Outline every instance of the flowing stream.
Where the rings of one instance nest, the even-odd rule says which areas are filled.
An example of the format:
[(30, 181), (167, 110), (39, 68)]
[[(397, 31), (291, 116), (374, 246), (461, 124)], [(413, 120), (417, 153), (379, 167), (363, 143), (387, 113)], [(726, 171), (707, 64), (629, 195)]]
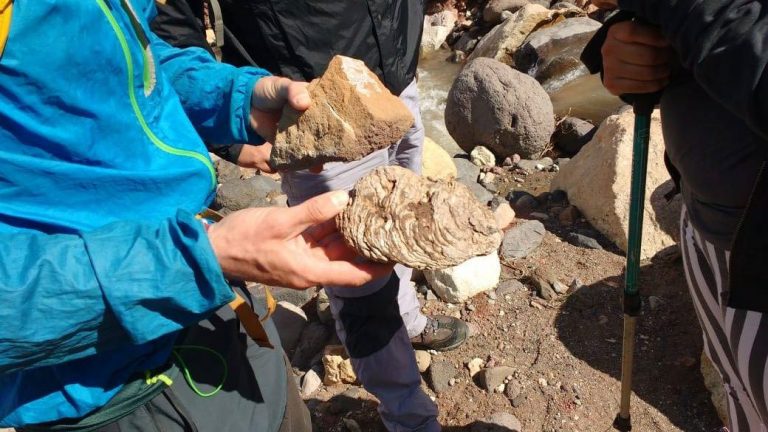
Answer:
[[(439, 51), (421, 59), (418, 70), (421, 114), (424, 123), (426, 135), (444, 148), (452, 155), (463, 152), (449, 134), (445, 126), (444, 111), (448, 93), (455, 78), (462, 68), (462, 64), (455, 64), (444, 60), (449, 56), (449, 51)], [(596, 125), (624, 104), (617, 98), (609, 94), (603, 87), (598, 76), (583, 76), (565, 85), (550, 94), (555, 114), (559, 117), (569, 115), (591, 121)]]

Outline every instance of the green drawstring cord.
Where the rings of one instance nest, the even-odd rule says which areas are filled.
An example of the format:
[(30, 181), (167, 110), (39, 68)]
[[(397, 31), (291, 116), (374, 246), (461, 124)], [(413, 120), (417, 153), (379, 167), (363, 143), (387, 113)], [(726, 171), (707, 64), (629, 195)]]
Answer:
[[(187, 382), (196, 394), (201, 397), (209, 397), (215, 395), (223, 387), (228, 375), (228, 367), (226, 361), (223, 356), (214, 350), (203, 346), (191, 345), (180, 345), (173, 348), (173, 355), (179, 363), (181, 369)], [(204, 393), (198, 389), (194, 380), (191, 375), (190, 371), (179, 352), (182, 350), (197, 350), (207, 352), (216, 356), (223, 366), (223, 374), (219, 384), (215, 389), (208, 393)]]
[[(226, 381), (228, 374), (228, 367), (226, 361), (223, 356), (214, 350), (203, 346), (191, 345), (180, 345), (174, 347), (172, 352), (180, 367), (187, 382), (194, 393), (201, 397), (211, 397), (220, 391)], [(181, 350), (197, 350), (213, 354), (221, 363), (223, 367), (223, 375), (219, 384), (213, 391), (206, 393), (200, 391), (191, 375), (190, 371), (180, 353)], [(149, 371), (145, 372), (147, 385), (152, 385), (158, 382), (162, 382), (170, 387), (174, 382), (168, 376), (161, 374), (155, 376), (151, 376)]]

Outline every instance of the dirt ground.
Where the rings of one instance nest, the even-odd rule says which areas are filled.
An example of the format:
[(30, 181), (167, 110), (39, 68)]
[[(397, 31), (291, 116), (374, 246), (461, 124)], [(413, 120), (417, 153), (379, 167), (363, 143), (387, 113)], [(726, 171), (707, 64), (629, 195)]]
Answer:
[[(554, 218), (544, 222), (548, 231), (541, 246), (527, 258), (504, 263), (502, 280), (519, 279), (527, 286), (503, 296), (481, 294), (462, 305), (449, 305), (436, 300), (425, 301), (425, 313), (461, 316), (472, 328), (474, 333), (466, 343), (454, 351), (433, 354), (433, 361), (446, 358), (461, 371), (454, 385), (439, 395), (424, 386), (439, 406), (441, 423), (445, 431), (469, 431), (474, 423), (486, 416), (500, 411), (512, 413), (522, 421), (524, 431), (609, 431), (619, 405), (622, 324), (621, 291), (623, 284), (624, 256), (584, 222), (565, 229)], [(639, 321), (632, 405), (633, 431), (707, 431), (720, 425), (699, 371), (701, 335), (684, 280), (681, 258), (674, 247), (643, 263), (640, 279), (644, 313)], [(377, 401), (360, 387), (341, 385), (322, 389), (308, 400), (318, 431), (356, 430), (346, 419), (354, 419), (361, 431), (385, 431), (376, 411)], [(471, 380), (466, 364), (474, 358), (515, 369), (514, 378), (522, 388), (521, 396), (511, 401), (503, 394), (487, 392)], [(537, 298), (526, 277), (539, 267), (547, 269), (566, 285), (578, 278), (584, 285), (549, 302)], [(585, 249), (573, 246), (560, 237), (571, 230), (587, 233), (601, 241), (606, 250)], [(552, 174), (540, 173), (528, 177), (524, 188), (536, 195), (547, 190)]]

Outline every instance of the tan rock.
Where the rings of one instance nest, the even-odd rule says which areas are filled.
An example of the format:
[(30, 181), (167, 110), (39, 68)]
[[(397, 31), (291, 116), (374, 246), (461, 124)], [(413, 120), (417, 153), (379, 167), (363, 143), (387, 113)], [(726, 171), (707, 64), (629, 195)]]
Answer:
[(531, 33), (540, 28), (557, 22), (565, 17), (578, 16), (584, 15), (584, 12), (578, 9), (550, 10), (538, 4), (532, 3), (525, 6), (516, 12), (511, 17), (495, 27), (480, 40), (472, 53), (467, 60), (469, 62), (476, 58), (487, 57), (500, 61), (514, 67), (513, 55)]
[(277, 169), (292, 170), (306, 168), (326, 162), (358, 160), (377, 150), (385, 148), (401, 139), (413, 123), (413, 116), (403, 102), (388, 91), (375, 74), (368, 70), (362, 61), (336, 55), (321, 78), (312, 81), (308, 88), (312, 101), (310, 108), (301, 114), (287, 106), (281, 118), (271, 155), (271, 166)]
[(407, 169), (395, 166), (377, 168), (358, 182), (347, 207), (337, 218), (338, 227), (347, 242), (362, 255), (376, 262), (398, 262), (417, 269), (434, 269), (454, 266), (476, 256), (485, 255), (498, 249), (501, 241), (501, 234), (491, 211), (479, 202), (465, 185), (455, 181), (435, 180), (420, 176)]
[(416, 362), (420, 373), (425, 373), (431, 364), (431, 355), (427, 351), (419, 350), (415, 351)]
[(467, 363), (467, 368), (471, 377), (473, 377), (478, 373), (481, 371), (485, 364), (485, 363), (482, 359), (478, 358), (474, 358)]
[(328, 386), (344, 383), (348, 384), (352, 384), (356, 382), (357, 378), (352, 366), (349, 358), (344, 347), (340, 345), (330, 345), (325, 348), (322, 360), (325, 372), (323, 383)]
[(496, 161), (493, 152), (484, 146), (477, 146), (470, 152), (470, 160), (477, 166), (483, 167), (488, 166), (495, 166)]
[(712, 403), (715, 407), (719, 417), (724, 424), (728, 424), (728, 418), (727, 399), (722, 378), (712, 362), (703, 351), (701, 357), (700, 371), (703, 377), (705, 386), (710, 391)]
[[(634, 116), (630, 108), (606, 119), (601, 125), (593, 138), (568, 164), (564, 165), (552, 182), (551, 189), (567, 191), (570, 203), (576, 206), (587, 220), (623, 250), (627, 250), (628, 216), (630, 195), (632, 147), (634, 124)], [(650, 138), (641, 259), (650, 258), (664, 248), (674, 245), (677, 234), (680, 205), (678, 199), (669, 205), (663, 195), (671, 188), (671, 181), (663, 161), (664, 146), (658, 109), (653, 115)]]
[(494, 211), (494, 215), (497, 225), (500, 230), (503, 230), (510, 226), (515, 220), (516, 213), (512, 208), (509, 203), (503, 202)]
[(452, 158), (449, 153), (431, 139), (425, 136), (422, 161), (422, 175), (430, 178), (447, 180), (456, 178), (458, 174), (457, 168)]

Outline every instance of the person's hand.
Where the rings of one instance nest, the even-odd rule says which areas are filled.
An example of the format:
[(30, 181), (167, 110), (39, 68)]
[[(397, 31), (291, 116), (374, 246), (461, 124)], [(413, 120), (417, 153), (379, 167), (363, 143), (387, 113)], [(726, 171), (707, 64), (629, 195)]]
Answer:
[(304, 289), (318, 285), (359, 286), (372, 280), (386, 276), (392, 271), (393, 265), (373, 263), (362, 260), (355, 251), (346, 244), (337, 230), (334, 217), (347, 205), (350, 196), (345, 192), (328, 192), (293, 208), (253, 208), (234, 212), (210, 227), (208, 234), (211, 244), (224, 273), (229, 276), (245, 280), (298, 289)]
[(592, 4), (597, 7), (601, 9), (612, 10), (617, 8), (617, 0), (592, 0)]
[(606, 40), (602, 47), (603, 65), (603, 84), (612, 94), (617, 95), (633, 93), (639, 94), (646, 93), (653, 93), (662, 89), (669, 83), (671, 72), (671, 61), (674, 54), (668, 43), (660, 32), (656, 28), (630, 21), (616, 23), (609, 29)]
[(295, 81), (285, 78), (270, 76), (259, 79), (254, 88), (251, 99), (251, 105), (250, 122), (252, 129), (268, 142), (274, 142), (277, 126), (285, 104), (299, 111), (303, 111), (310, 107), (311, 102), (307, 87), (307, 83)]
[[(295, 81), (285, 78), (271, 76), (262, 78), (257, 83), (254, 88), (251, 99), (250, 123), (253, 130), (257, 132), (266, 141), (254, 156), (259, 159), (258, 166), (251, 166), (269, 174), (275, 172), (268, 164), (270, 153), (276, 134), (277, 128), (284, 107), (287, 103), (294, 109), (301, 111), (308, 109), (311, 103), (311, 99), (307, 90), (308, 83)], [(319, 164), (310, 168), (310, 172), (317, 174), (323, 170), (323, 165)]]
[(237, 161), (237, 165), (246, 168), (254, 168), (266, 173), (271, 174), (276, 172), (269, 164), (270, 154), (272, 147), (272, 143), (266, 142), (257, 146), (246, 144), (243, 146)]

